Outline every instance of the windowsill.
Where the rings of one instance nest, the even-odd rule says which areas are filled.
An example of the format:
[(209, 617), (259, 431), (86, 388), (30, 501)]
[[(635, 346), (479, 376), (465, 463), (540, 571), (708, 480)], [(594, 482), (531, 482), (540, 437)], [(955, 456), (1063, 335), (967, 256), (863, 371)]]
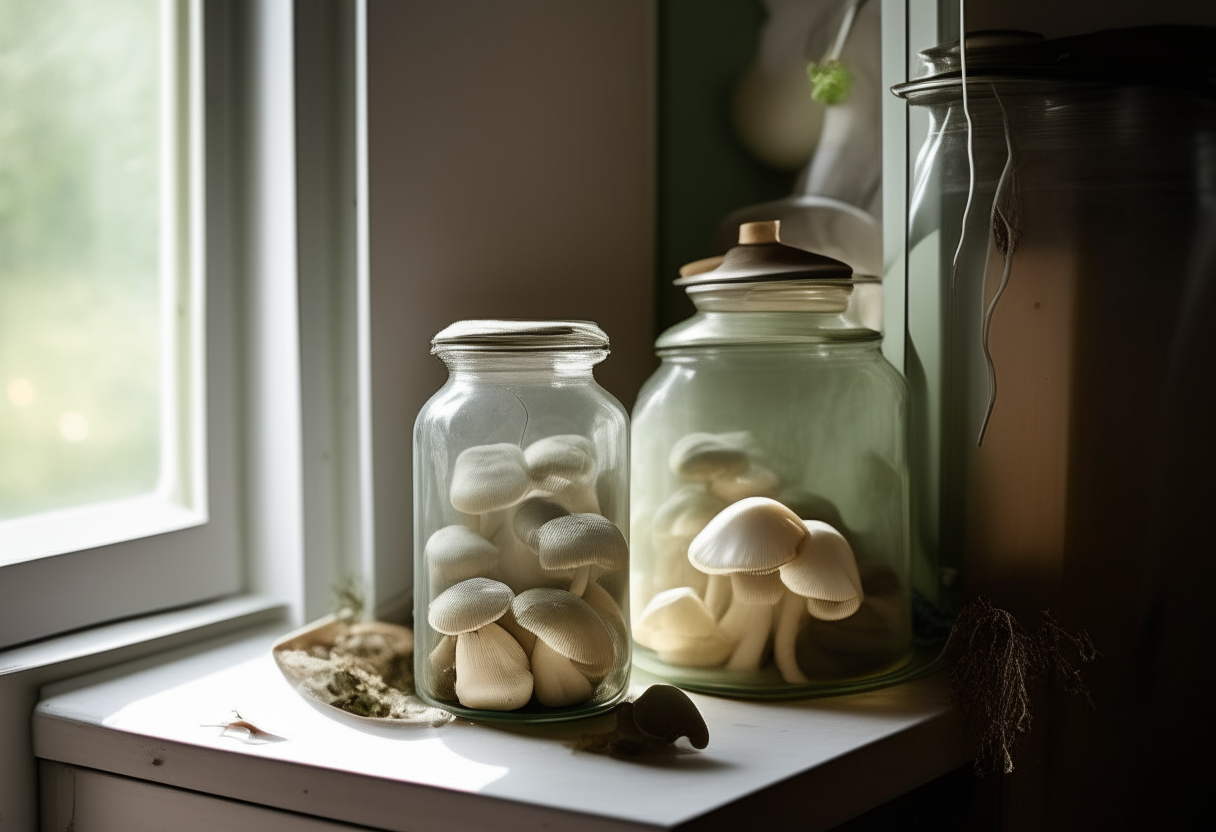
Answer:
[[(564, 743), (586, 731), (606, 731), (612, 718), (521, 728), (460, 721), (438, 729), (360, 723), (331, 717), (296, 694), (280, 675), (268, 652), (282, 626), (176, 653), (150, 666), (118, 668), (51, 686), (36, 711), (33, 725), (35, 754), (40, 758), (245, 802), (382, 829), (461, 828), (664, 829), (692, 822), (692, 829), (745, 825), (747, 819), (776, 814), (797, 821), (800, 829), (828, 828), (963, 764), (970, 757), (956, 714), (944, 704), (945, 688), (939, 675), (864, 694), (790, 702), (743, 702), (693, 694), (710, 726), (709, 748), (639, 764), (570, 751)], [(233, 711), (286, 741), (247, 745), (211, 726)], [(635, 670), (635, 689), (655, 681)]]
[(0, 651), (0, 676), (25, 672), (92, 656), (97, 656), (143, 645), (156, 645), (178, 636), (198, 640), (199, 633), (208, 634), (219, 628), (226, 630), (257, 625), (283, 617), (285, 610), (281, 602), (260, 595), (242, 595), (103, 625), (45, 639)]

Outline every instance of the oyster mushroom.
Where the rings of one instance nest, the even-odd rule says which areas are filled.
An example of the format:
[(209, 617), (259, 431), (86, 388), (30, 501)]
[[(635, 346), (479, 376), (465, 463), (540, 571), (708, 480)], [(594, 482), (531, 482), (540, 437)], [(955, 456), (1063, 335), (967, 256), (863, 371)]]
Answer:
[(638, 643), (655, 650), (660, 659), (670, 664), (694, 667), (717, 667), (726, 662), (735, 646), (734, 641), (720, 629), (712, 613), (695, 591), (688, 587), (678, 587), (655, 594), (640, 617), (633, 636)]
[(509, 442), (471, 447), (460, 453), (456, 460), (452, 477), (450, 499), (454, 508), (463, 513), (481, 515), (507, 508), (525, 497), (532, 487), (532, 480), (523, 451)]
[[(428, 612), (428, 622), (435, 631), (455, 638), (455, 696), (465, 707), (499, 711), (514, 710), (526, 704), (532, 695), (533, 681), (526, 652), (508, 632), (496, 623), (512, 606), (514, 594), (506, 584), (486, 578), (472, 578), (457, 584), (442, 593), (431, 602)], [(442, 659), (448, 648), (442, 642), (431, 655), (432, 660)], [(432, 665), (432, 672), (443, 669)]]
[(496, 564), (499, 554), (498, 548), (474, 531), (462, 525), (451, 525), (437, 530), (427, 541), (424, 551), (430, 577), (430, 591), (432, 598), (455, 584), (467, 579), (486, 575)]
[(742, 499), (720, 512), (690, 544), (688, 556), (693, 566), (711, 576), (711, 582), (730, 575), (731, 603), (718, 625), (735, 641), (735, 648), (725, 667), (734, 670), (755, 670), (759, 668), (773, 626), (774, 606), (781, 600), (784, 590), (778, 569), (796, 557), (799, 543), (807, 536), (807, 530), (800, 519), (782, 504), (768, 498), (755, 497)]
[(534, 634), (537, 638), (532, 655), (532, 670), (536, 700), (547, 707), (568, 707), (589, 700), (594, 692), (594, 686), (614, 667), (616, 655), (613, 636), (607, 623), (581, 598), (565, 590), (548, 588), (535, 588), (519, 594), (512, 603), (512, 610), (519, 625)]
[(792, 684), (805, 684), (810, 680), (803, 674), (796, 661), (796, 639), (806, 614), (825, 621), (837, 621), (853, 615), (860, 608), (863, 598), (862, 583), (852, 548), (840, 532), (823, 521), (804, 520), (807, 534), (799, 545), (796, 557), (780, 567), (779, 574), (782, 582), (788, 589), (779, 612), (774, 639), (774, 659), (785, 680)]
[(594, 513), (579, 513), (558, 517), (545, 523), (537, 532), (538, 554), (541, 566), (548, 570), (575, 570), (568, 591), (580, 597), (586, 588), (591, 567), (596, 566), (610, 572), (625, 567), (628, 561), (628, 545), (621, 531), (612, 521)]

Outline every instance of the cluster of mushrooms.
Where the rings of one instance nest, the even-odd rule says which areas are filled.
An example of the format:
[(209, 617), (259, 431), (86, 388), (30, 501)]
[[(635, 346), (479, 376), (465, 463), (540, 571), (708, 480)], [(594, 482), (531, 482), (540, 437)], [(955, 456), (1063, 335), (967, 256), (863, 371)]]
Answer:
[(781, 482), (773, 471), (759, 463), (749, 433), (695, 433), (684, 437), (671, 449), (670, 468), (685, 483), (655, 512), (652, 541), (658, 547), (659, 585), (669, 587), (653, 594), (635, 622), (634, 637), (639, 644), (655, 650), (661, 660), (673, 665), (746, 671), (759, 670), (766, 660), (771, 643), (773, 661), (787, 684), (805, 684), (810, 681), (799, 664), (795, 641), (810, 618), (837, 622), (859, 611), (865, 594), (853, 549), (836, 527), (820, 519), (804, 519), (785, 503), (799, 504), (781, 491)]
[(441, 528), (430, 536), (424, 551), (430, 581), (429, 626), (442, 637), (429, 655), (430, 689), (436, 698), (480, 710), (512, 711), (534, 701), (549, 708), (571, 707), (593, 699), (601, 681), (628, 661), (628, 636), (621, 608), (603, 584), (622, 581), (628, 566), (628, 545), (618, 526), (602, 515), (595, 487), (599, 466), (594, 443), (579, 435), (555, 435), (534, 442), (525, 449), (506, 443), (474, 446), (456, 458), (450, 489), (451, 504), (467, 522)]

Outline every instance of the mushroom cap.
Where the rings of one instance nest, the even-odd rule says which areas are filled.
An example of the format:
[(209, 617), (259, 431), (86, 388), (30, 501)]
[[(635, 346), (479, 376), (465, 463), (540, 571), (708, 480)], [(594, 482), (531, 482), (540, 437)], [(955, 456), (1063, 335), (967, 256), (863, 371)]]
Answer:
[(542, 567), (551, 570), (568, 569), (591, 565), (597, 565), (611, 570), (624, 566), (628, 560), (628, 545), (620, 529), (610, 520), (597, 514), (581, 513), (558, 517), (544, 524), (538, 532), (538, 554)]
[(685, 541), (685, 545), (694, 537), (721, 511), (728, 506), (727, 502), (707, 492), (703, 487), (696, 485), (685, 485), (673, 492), (656, 510), (652, 524), (656, 540), (661, 536), (668, 536)]
[(509, 506), (523, 498), (532, 487), (532, 481), (523, 452), (510, 442), (471, 447), (461, 452), (456, 460), (452, 477), (450, 500), (453, 506), (459, 511), (471, 514), (481, 514)]
[(815, 520), (804, 520), (807, 537), (799, 544), (797, 557), (780, 568), (781, 581), (792, 591), (808, 599), (808, 612), (822, 620), (838, 620), (853, 614), (860, 606), (863, 596), (862, 583), (852, 548), (842, 534), (829, 524)]
[(718, 630), (716, 620), (702, 599), (690, 587), (677, 587), (657, 593), (639, 616), (638, 641), (644, 643), (642, 633), (667, 634), (688, 638), (699, 638), (709, 636)]
[(550, 500), (565, 508), (568, 513), (591, 513), (604, 514), (600, 505), (595, 485), (575, 480), (564, 480), (554, 477), (550, 477), (545, 480), (540, 489), (543, 494)]
[(431, 601), (428, 611), (428, 622), (433, 629), (446, 635), (460, 635), (478, 629), (496, 621), (511, 607), (514, 594), (509, 586), (498, 581), (486, 578), (472, 578), (452, 586)]
[(583, 599), (565, 590), (541, 587), (528, 590), (519, 594), (512, 603), (512, 610), (518, 624), (535, 635), (559, 653), (593, 672), (607, 672), (615, 662), (614, 640), (607, 624)]
[(633, 704), (633, 717), (638, 730), (645, 735), (671, 744), (682, 736), (687, 737), (694, 748), (701, 749), (707, 747), (709, 739), (708, 727), (696, 706), (684, 692), (673, 686), (660, 684), (649, 687)]
[(688, 554), (690, 562), (698, 569), (711, 575), (741, 572), (771, 572), (794, 558), (800, 541), (808, 534), (806, 528), (798, 517), (781, 503), (765, 497), (751, 497), (732, 504), (715, 516), (690, 544)]
[(751, 444), (750, 434), (746, 432), (723, 433), (719, 434), (696, 432), (684, 436), (673, 445), (668, 461), (671, 471), (684, 480), (696, 482), (705, 482), (715, 477), (736, 475), (746, 470), (749, 464), (748, 448)]
[(447, 581), (460, 581), (481, 575), (493, 567), (499, 555), (498, 548), (476, 532), (462, 525), (451, 525), (440, 529), (430, 536), (423, 551), (432, 575)]
[(594, 443), (585, 437), (575, 434), (563, 434), (547, 437), (534, 442), (523, 452), (533, 481), (540, 484), (551, 478), (572, 481), (590, 482), (596, 471), (597, 455)]
[(729, 503), (735, 502), (741, 499), (759, 496), (776, 498), (781, 488), (781, 480), (774, 471), (762, 465), (753, 464), (745, 470), (737, 474), (715, 477), (708, 481), (708, 489), (714, 495)]
[(512, 528), (516, 537), (534, 553), (538, 552), (539, 546), (537, 536), (542, 526), (552, 520), (570, 514), (566, 509), (552, 500), (542, 497), (530, 497), (516, 509), (512, 523)]
[(501, 626), (489, 624), (479, 630), (461, 635), (456, 641), (456, 669), (455, 692), (460, 703), (466, 707), (499, 711), (515, 710), (527, 704), (532, 695), (534, 684), (528, 657), (521, 646)]

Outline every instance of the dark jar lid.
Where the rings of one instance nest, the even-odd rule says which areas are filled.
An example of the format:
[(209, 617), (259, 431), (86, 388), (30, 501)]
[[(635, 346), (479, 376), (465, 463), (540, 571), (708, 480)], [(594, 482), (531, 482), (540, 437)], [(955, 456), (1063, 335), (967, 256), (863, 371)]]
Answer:
[(716, 268), (702, 270), (717, 260), (702, 260), (681, 269), (681, 277), (674, 281), (675, 285), (688, 287), (706, 284), (800, 280), (848, 280), (852, 274), (852, 268), (844, 262), (826, 256), (783, 244), (779, 240), (779, 221), (747, 222), (740, 226), (739, 244), (729, 249)]
[(432, 338), (432, 355), (444, 350), (458, 349), (491, 352), (527, 352), (551, 350), (606, 350), (609, 346), (608, 336), (597, 324), (588, 321), (486, 319), (455, 321)]

